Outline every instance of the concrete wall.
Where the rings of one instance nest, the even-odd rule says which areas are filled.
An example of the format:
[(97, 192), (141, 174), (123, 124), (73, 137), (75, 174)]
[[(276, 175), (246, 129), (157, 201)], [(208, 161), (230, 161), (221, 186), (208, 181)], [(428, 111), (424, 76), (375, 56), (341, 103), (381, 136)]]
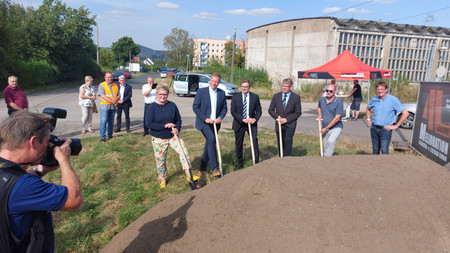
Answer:
[(315, 19), (304, 19), (284, 21), (263, 26), (247, 31), (247, 43), (248, 43), (246, 60), (248, 67), (255, 68), (263, 68), (267, 70), (271, 79), (276, 85), (281, 83), (281, 80), (287, 77), (291, 77), (295, 82), (298, 71), (317, 67), (334, 58), (333, 52), (335, 37), (335, 33), (333, 28), (335, 24), (334, 20), (329, 18), (319, 18)]

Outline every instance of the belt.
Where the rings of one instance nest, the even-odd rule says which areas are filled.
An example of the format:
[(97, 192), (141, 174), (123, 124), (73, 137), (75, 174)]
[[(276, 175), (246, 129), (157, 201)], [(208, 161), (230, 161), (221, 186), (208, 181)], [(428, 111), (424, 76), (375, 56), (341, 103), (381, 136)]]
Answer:
[(384, 128), (384, 126), (375, 125), (371, 125), (377, 128)]

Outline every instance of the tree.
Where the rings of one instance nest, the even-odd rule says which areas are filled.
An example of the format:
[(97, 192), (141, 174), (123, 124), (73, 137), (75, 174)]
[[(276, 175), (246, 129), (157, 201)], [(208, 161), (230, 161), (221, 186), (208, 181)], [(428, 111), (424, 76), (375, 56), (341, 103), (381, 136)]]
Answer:
[(121, 65), (126, 62), (130, 62), (130, 53), (132, 58), (133, 57), (140, 53), (141, 50), (139, 45), (134, 43), (133, 39), (130, 37), (125, 36), (121, 38), (118, 41), (113, 43), (111, 48), (116, 58)]
[[(236, 46), (235, 45), (235, 50), (234, 65), (239, 67), (243, 67), (245, 63), (245, 58), (243, 54), (246, 52), (242, 52), (245, 50), (245, 44), (243, 49), (241, 49)], [(225, 44), (225, 63), (227, 66), (231, 66), (232, 57), (233, 47), (233, 41), (227, 41)]]
[(102, 68), (108, 71), (111, 71), (119, 67), (119, 65), (115, 58), (114, 54), (111, 49), (103, 48), (103, 47), (99, 49), (99, 63)]
[[(163, 44), (167, 51), (166, 51), (165, 55), (165, 59), (168, 64), (168, 66), (178, 68), (185, 68), (188, 60), (192, 61), (195, 52), (194, 45), (194, 41), (193, 37), (188, 33), (190, 32), (174, 27), (169, 35), (165, 36)], [(189, 57), (186, 56), (189, 55)]]

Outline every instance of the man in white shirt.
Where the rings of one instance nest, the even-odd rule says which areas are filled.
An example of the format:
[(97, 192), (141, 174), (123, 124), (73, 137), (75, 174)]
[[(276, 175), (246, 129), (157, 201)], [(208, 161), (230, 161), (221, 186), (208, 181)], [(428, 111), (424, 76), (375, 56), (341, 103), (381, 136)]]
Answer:
[[(144, 111), (144, 119), (148, 107), (150, 104), (156, 101), (156, 90), (154, 86), (156, 86), (156, 84), (154, 84), (154, 78), (151, 76), (149, 76), (147, 80), (148, 83), (143, 85), (142, 88), (142, 93), (144, 97), (145, 106)], [(145, 136), (149, 134), (149, 130), (150, 129), (146, 128), (145, 123), (143, 123), (144, 131), (143, 136)]]

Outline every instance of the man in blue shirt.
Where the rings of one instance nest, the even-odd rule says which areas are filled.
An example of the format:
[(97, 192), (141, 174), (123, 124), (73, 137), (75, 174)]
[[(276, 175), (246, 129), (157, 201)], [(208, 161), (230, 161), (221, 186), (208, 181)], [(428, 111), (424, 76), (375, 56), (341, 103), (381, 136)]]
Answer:
[[(392, 135), (392, 130), (396, 130), (408, 116), (408, 112), (401, 103), (397, 97), (387, 94), (387, 86), (385, 82), (378, 82), (376, 85), (376, 89), (378, 96), (374, 97), (369, 103), (366, 109), (366, 113), (368, 124), (370, 127), (371, 139), (372, 137), (373, 154), (380, 155), (380, 149), (382, 154), (389, 154), (389, 147)], [(399, 112), (403, 113), (400, 119), (394, 126), (394, 124), (396, 117)], [(373, 115), (371, 119), (371, 110), (373, 110)]]
[(319, 99), (317, 111), (318, 115), (317, 121), (322, 120), (322, 126), (321, 133), (323, 137), (324, 147), (324, 155), (325, 157), (333, 155), (335, 147), (335, 142), (341, 133), (343, 128), (341, 117), (343, 113), (343, 103), (340, 99), (335, 96), (336, 90), (335, 85), (331, 84), (326, 86), (326, 97), (322, 97)]
[[(77, 209), (82, 204), (81, 186), (80, 182), (70, 163), (70, 156), (71, 152), (70, 145), (71, 139), (63, 139), (64, 143), (60, 146), (55, 146), (52, 153), (60, 166), (48, 166), (38, 165), (51, 144), (49, 142), (51, 125), (49, 116), (45, 114), (34, 113), (26, 111), (18, 111), (10, 118), (5, 119), (0, 125), (0, 178), (0, 202), (2, 207), (0, 211), (0, 251), (9, 253), (24, 252), (54, 252), (54, 238), (51, 211)], [(47, 173), (57, 169), (59, 167), (61, 171), (61, 185), (44, 182), (40, 179)], [(35, 167), (28, 168), (30, 164)]]

